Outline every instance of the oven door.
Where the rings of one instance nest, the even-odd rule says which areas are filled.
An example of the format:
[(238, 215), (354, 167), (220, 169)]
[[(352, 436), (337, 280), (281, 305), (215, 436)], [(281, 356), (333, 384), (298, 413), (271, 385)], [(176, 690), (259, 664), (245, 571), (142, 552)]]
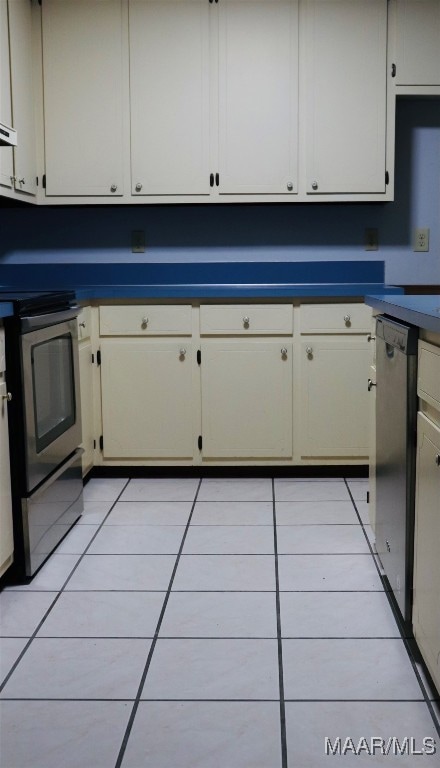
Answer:
[(22, 334), (20, 338), (21, 342), (21, 356), (23, 376), (23, 389), (25, 429), (26, 489), (29, 493), (48, 477), (81, 444), (81, 426), (77, 322), (75, 318)]

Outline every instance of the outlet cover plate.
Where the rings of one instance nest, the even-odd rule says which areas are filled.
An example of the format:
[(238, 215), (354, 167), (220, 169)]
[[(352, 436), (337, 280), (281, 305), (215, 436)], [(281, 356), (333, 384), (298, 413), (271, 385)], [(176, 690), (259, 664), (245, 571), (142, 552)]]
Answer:
[(429, 252), (429, 242), (430, 228), (416, 228), (414, 231), (414, 252)]

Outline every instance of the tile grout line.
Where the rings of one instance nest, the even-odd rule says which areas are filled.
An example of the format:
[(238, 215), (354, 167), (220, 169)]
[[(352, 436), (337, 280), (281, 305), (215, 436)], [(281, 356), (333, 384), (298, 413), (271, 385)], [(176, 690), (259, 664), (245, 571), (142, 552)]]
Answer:
[(286, 717), (284, 691), (283, 656), (282, 645), (281, 613), (279, 581), (278, 556), (277, 526), (276, 519), (275, 486), (274, 479), (272, 477), (272, 494), (273, 516), (274, 539), (275, 571), (276, 593), (276, 608), (277, 630), (278, 659), (279, 677), (280, 705), (280, 720), (282, 768), (287, 768), (288, 764), (287, 749), (286, 722)]
[(343, 478), (352, 502), (357, 514), (372, 557), (382, 583), (383, 588), (397, 625), (399, 633), (420, 688), (424, 700), (431, 716), (435, 728), (440, 738), (440, 722), (433, 706), (427, 689), (417, 667), (415, 660), (412, 646), (412, 642), (416, 642), (410, 637), (407, 637), (401, 617), (394, 604), (391, 595), (391, 590), (387, 588), (380, 570), (370, 541), (369, 540), (350, 488), (346, 478)]
[(129, 739), (140, 702), (142, 693), (150, 666), (169, 599), (180, 558), (185, 542), (195, 507), (202, 482), (200, 477), (190, 512), (176, 559), (157, 624), (140, 682), (127, 725), (115, 765), (115, 768), (120, 768), (122, 764)]
[[(36, 590), (44, 593), (56, 591), (57, 593), (52, 602), (40, 621), (23, 649), (3, 680), (0, 685), (0, 693), (1, 693), (18, 665), (34, 640), (40, 629), (63, 593), (67, 584), (83, 559), (89, 548), (99, 532), (130, 481), (129, 478), (111, 506), (101, 523), (98, 527), (90, 541), (80, 556), (59, 590)], [(34, 590), (14, 590), (22, 593), (31, 592)]]

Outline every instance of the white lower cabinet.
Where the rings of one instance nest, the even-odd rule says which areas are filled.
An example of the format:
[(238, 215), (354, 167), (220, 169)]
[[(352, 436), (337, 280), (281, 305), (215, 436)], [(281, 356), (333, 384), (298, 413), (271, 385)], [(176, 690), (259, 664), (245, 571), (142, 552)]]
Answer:
[(274, 340), (259, 339), (249, 340), (208, 340), (201, 343), (202, 443), (202, 459), (243, 459), (250, 458), (267, 459), (292, 457), (292, 341), (281, 339)]
[(301, 412), (301, 457), (342, 458), (369, 457), (369, 407), (367, 383), (369, 375), (370, 361), (370, 348), (366, 337), (361, 338), (345, 337), (316, 337), (310, 336), (301, 340)]
[(7, 404), (8, 400), (7, 385), (5, 380), (4, 349), (4, 330), (0, 327), (0, 577), (11, 564), (13, 560), (14, 543), (13, 537), (12, 500), (11, 495), (8, 427), (8, 419)]
[(440, 691), (440, 427), (419, 412), (418, 419), (417, 481), (416, 492), (415, 543), (413, 626), (414, 634), (420, 650), (436, 686)]
[(189, 339), (160, 339), (113, 338), (101, 340), (101, 382), (103, 437), (103, 459), (189, 459), (193, 457), (194, 443), (192, 416), (193, 388), (193, 346)]

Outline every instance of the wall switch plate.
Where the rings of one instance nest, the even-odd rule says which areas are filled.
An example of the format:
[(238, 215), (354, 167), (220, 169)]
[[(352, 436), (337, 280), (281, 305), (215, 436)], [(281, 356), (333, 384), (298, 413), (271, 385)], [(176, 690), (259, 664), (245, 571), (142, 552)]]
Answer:
[(378, 251), (378, 228), (365, 228), (365, 251)]
[(429, 252), (429, 240), (430, 228), (416, 228), (414, 231), (414, 252)]
[(141, 253), (145, 252), (145, 230), (133, 230), (131, 239), (132, 247), (132, 253)]

